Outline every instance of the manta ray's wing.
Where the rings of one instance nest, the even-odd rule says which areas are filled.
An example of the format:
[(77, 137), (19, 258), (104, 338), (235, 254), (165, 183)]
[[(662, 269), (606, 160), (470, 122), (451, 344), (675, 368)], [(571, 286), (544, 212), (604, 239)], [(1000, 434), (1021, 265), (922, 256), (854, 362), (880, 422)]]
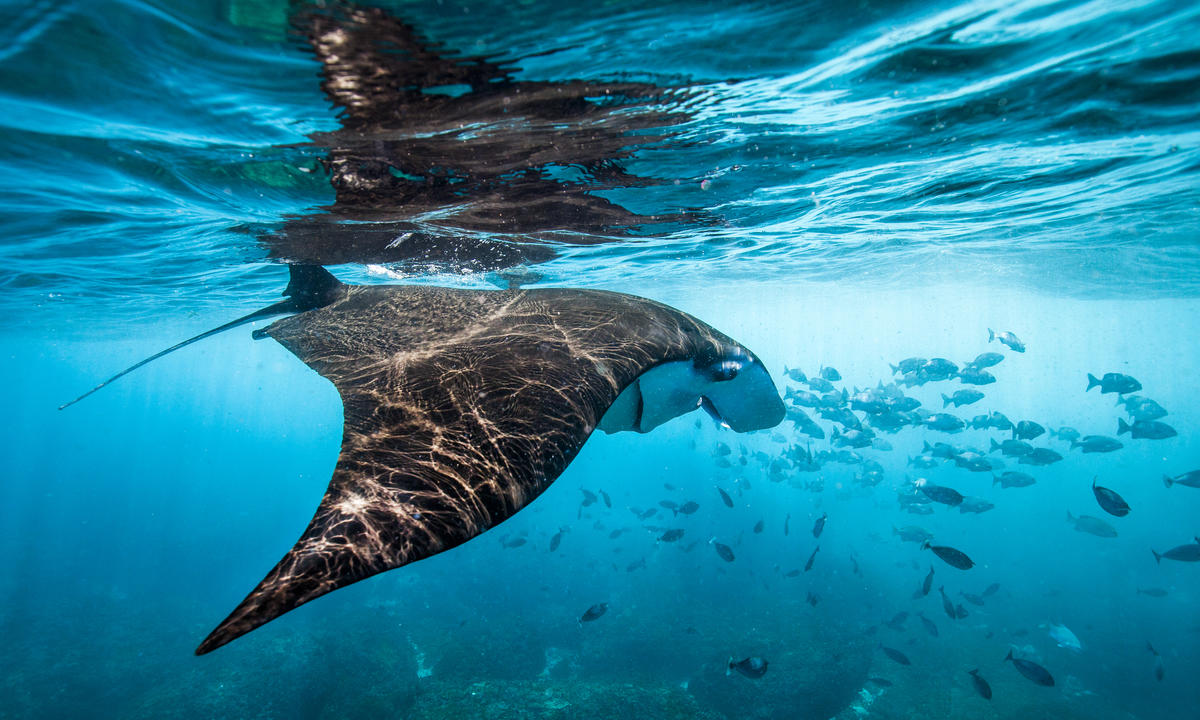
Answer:
[[(784, 408), (764, 368), (747, 350), (706, 324), (665, 305), (618, 293), (576, 290), (485, 291), (413, 286), (351, 287), (333, 304), (275, 322), (264, 331), (337, 386), (345, 405), (342, 449), (326, 494), (302, 537), (257, 587), (201, 644), (196, 653), (204, 654), (325, 593), (456, 546), (507, 519), (539, 495), (566, 468), (622, 390), (652, 368), (669, 363), (726, 386), (737, 376), (757, 376), (760, 408), (731, 422), (735, 430), (758, 429), (781, 421)], [(640, 430), (642, 394), (637, 393), (626, 424)], [(719, 412), (722, 399), (705, 406)]]

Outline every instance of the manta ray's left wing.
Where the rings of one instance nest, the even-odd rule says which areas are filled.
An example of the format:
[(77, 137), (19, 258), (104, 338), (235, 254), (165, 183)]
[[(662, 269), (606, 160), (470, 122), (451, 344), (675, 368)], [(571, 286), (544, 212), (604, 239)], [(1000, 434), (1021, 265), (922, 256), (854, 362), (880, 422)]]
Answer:
[[(414, 286), (349, 287), (333, 304), (277, 321), (264, 331), (333, 383), (343, 398), (345, 419), (341, 452), (327, 491), (303, 536), (247, 598), (201, 644), (196, 653), (204, 654), (319, 596), (368, 577), (452, 548), (504, 521), (537, 497), (567, 467), (618, 395), (649, 370), (668, 363), (682, 367), (693, 389), (697, 380), (722, 386), (705, 395), (710, 411), (723, 412), (722, 404), (738, 403), (726, 418), (737, 431), (771, 426), (783, 419), (783, 406), (762, 364), (747, 350), (713, 328), (673, 308), (641, 298), (602, 291), (568, 290), (486, 291)], [(640, 430), (643, 394), (635, 391), (623, 423)], [(682, 376), (666, 372), (655, 388)], [(740, 382), (747, 386), (722, 396), (723, 388)]]

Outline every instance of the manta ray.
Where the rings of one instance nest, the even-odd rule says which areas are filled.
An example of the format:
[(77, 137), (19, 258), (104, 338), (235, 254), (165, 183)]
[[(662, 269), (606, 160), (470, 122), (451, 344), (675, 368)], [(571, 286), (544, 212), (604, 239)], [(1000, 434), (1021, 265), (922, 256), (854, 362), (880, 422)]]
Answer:
[(724, 426), (739, 432), (770, 428), (782, 421), (785, 409), (767, 369), (748, 349), (707, 324), (672, 307), (640, 297), (608, 291), (554, 288), (482, 290), (416, 285), (347, 285), (319, 266), (292, 266), (282, 301), (180, 343), (119, 373), (78, 399), (152, 360), (217, 332), (271, 316), (285, 315), (252, 335), (276, 340), (337, 388), (345, 410), (340, 454), (327, 490), (306, 530), (281, 560), (195, 651), (203, 655), (315, 598), (374, 575), (446, 551), (498, 525), (533, 501), (563, 472), (595, 430), (647, 432), (672, 418), (702, 407)]

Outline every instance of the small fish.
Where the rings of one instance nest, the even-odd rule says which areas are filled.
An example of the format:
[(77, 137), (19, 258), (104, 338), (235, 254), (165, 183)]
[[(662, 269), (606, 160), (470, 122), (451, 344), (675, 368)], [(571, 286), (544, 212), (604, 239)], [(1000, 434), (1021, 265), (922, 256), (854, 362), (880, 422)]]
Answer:
[(1098, 537), (1111, 538), (1117, 537), (1117, 530), (1101, 519), (1086, 515), (1075, 517), (1068, 510), (1067, 515), (1068, 521), (1074, 524), (1076, 530), (1082, 532), (1094, 535)]
[(833, 367), (822, 367), (820, 370), (820, 376), (824, 379), (831, 382), (838, 382), (842, 380), (841, 374)]
[(765, 526), (764, 524), (764, 520), (760, 519), (753, 528), (753, 532), (756, 534), (759, 534), (763, 532)]
[(922, 528), (915, 526), (906, 526), (901, 528), (897, 528), (893, 527), (893, 535), (899, 536), (902, 541), (921, 543), (933, 539), (933, 534)]
[(1160, 654), (1155, 649), (1149, 641), (1147, 641), (1147, 649), (1154, 655), (1155, 661), (1155, 678), (1160, 682), (1164, 679), (1165, 673), (1163, 662)]
[(959, 505), (959, 511), (964, 514), (969, 512), (979, 514), (995, 508), (995, 504), (983, 498), (973, 497), (966, 497), (961, 505)]
[(917, 614), (920, 620), (927, 633), (934, 637), (939, 636), (939, 632), (935, 623), (931, 620), (927, 618), (922, 614)]
[(984, 606), (985, 602), (981, 596), (970, 593), (964, 591), (960, 591), (960, 595), (970, 603), (977, 606)]
[(968, 672), (973, 679), (974, 686), (979, 695), (985, 699), (991, 700), (992, 696), (992, 691), (990, 686), (984, 678), (979, 675), (979, 669), (975, 669)]
[(911, 662), (906, 655), (898, 650), (881, 645), (880, 644), (880, 649), (892, 660), (902, 665), (911, 665)]
[(1122, 448), (1123, 444), (1115, 439), (1104, 436), (1092, 435), (1088, 435), (1071, 444), (1071, 449), (1080, 448), (1083, 453), (1106, 453), (1115, 451)]
[(595, 493), (581, 488), (580, 490), (584, 498), (581, 504), (582, 507), (587, 507), (597, 502), (598, 499)]
[(727, 507), (731, 508), (734, 506), (733, 501), (729, 494), (720, 487), (715, 487), (722, 501)]
[(890, 365), (893, 374), (905, 374), (919, 371), (927, 362), (927, 358), (911, 357), (900, 361), (899, 363)]
[(1200, 561), (1200, 537), (1195, 537), (1196, 542), (1178, 546), (1160, 554), (1152, 550), (1157, 563), (1161, 563), (1161, 559), (1165, 558), (1182, 562), (1196, 562)]
[(993, 352), (980, 353), (973, 361), (965, 363), (966, 366), (981, 369), (985, 369), (996, 365), (1003, 361), (1004, 357), (1002, 354)]
[(788, 513), (785, 518), (784, 527), (784, 534), (786, 537), (789, 533), (790, 517), (790, 513)]
[(1105, 373), (1100, 379), (1089, 373), (1086, 391), (1090, 391), (1094, 387), (1099, 386), (1102, 394), (1112, 393), (1125, 394), (1136, 392), (1142, 389), (1142, 385), (1137, 380), (1130, 376), (1118, 373)]
[(689, 501), (678, 507), (678, 512), (682, 514), (689, 515), (693, 514), (700, 508), (699, 504), (694, 501)]
[(1053, 450), (1046, 448), (1035, 448), (1032, 452), (1019, 458), (1017, 463), (1035, 466), (1046, 466), (1063, 460), (1063, 456), (1059, 453)]
[(957, 604), (955, 607), (955, 619), (965, 619), (969, 614), (962, 604)]
[(867, 683), (875, 685), (879, 687), (892, 687), (893, 683), (885, 678), (877, 677), (868, 678)]
[(674, 542), (682, 538), (685, 533), (684, 529), (667, 529), (658, 539), (659, 541), (666, 542)]
[(605, 491), (599, 490), (598, 492), (602, 498), (604, 503), (606, 507), (611, 508), (612, 504), (610, 497)]
[(1145, 588), (1145, 589), (1138, 587), (1136, 594), (1159, 598), (1168, 596), (1168, 591), (1161, 588)]
[(999, 591), (1000, 587), (1000, 583), (992, 583), (982, 592), (982, 597), (989, 597), (993, 595)]
[(1052, 429), (1049, 431), (1051, 436), (1058, 439), (1069, 443), (1079, 439), (1081, 437), (1081, 433), (1076, 429), (1071, 427), (1063, 426), (1056, 430)]
[(993, 475), (993, 485), (998, 484), (1003, 488), (1018, 488), (1031, 486), (1036, 483), (1036, 479), (1025, 473), (1014, 471), (1007, 471), (998, 476)]
[(904, 630), (904, 623), (910, 614), (906, 611), (901, 611), (894, 615), (891, 620), (884, 622), (884, 624), (890, 628), (899, 632)]
[(807, 572), (812, 568), (817, 554), (819, 550), (819, 544), (813, 551), (805, 564), (804, 571)]
[(1177, 431), (1168, 424), (1158, 421), (1135, 420), (1132, 425), (1119, 418), (1118, 423), (1118, 436), (1129, 433), (1133, 439), (1166, 439), (1177, 436)]
[(926, 427), (935, 430), (948, 433), (954, 433), (962, 431), (965, 427), (964, 421), (953, 415), (946, 413), (936, 413), (928, 417), (924, 423)]
[(675, 501), (665, 500), (658, 503), (662, 508), (671, 510), (673, 514), (677, 515), (679, 505)]
[(730, 657), (728, 661), (726, 675), (729, 676), (735, 671), (744, 676), (751, 679), (759, 679), (765, 674), (768, 668), (768, 661), (760, 657), (752, 656), (736, 662)]
[(509, 549), (520, 547), (526, 544), (527, 540), (525, 537), (518, 537), (511, 539), (502, 541), (502, 545), (506, 548), (511, 548)]
[(925, 577), (921, 589), (921, 596), (927, 596), (931, 589), (934, 576), (934, 569), (931, 564), (928, 574)]
[(988, 329), (989, 341), (997, 340), (1002, 344), (1008, 347), (1015, 352), (1024, 353), (1026, 349), (1025, 344), (1018, 339), (1013, 333), (1008, 331), (995, 332), (990, 328)]
[(814, 607), (818, 604), (820, 597), (810, 591), (807, 594), (806, 600), (810, 605), (810, 606)]
[(942, 394), (943, 406), (945, 408), (952, 404), (957, 408), (966, 405), (972, 404), (984, 398), (984, 393), (973, 389), (964, 389), (955, 392), (951, 395)]
[(638, 514), (637, 517), (642, 520), (648, 519), (653, 516), (657, 513), (657, 509), (653, 508), (650, 508), (645, 511)]
[(932, 546), (929, 541), (925, 541), (922, 546), (922, 549), (930, 549), (941, 559), (949, 565), (958, 569), (967, 570), (974, 566), (974, 562), (964, 553), (954, 548), (947, 546)]
[(925, 483), (919, 487), (920, 491), (935, 502), (941, 503), (953, 507), (961, 504), (964, 498), (960, 493), (951, 488), (937, 485), (930, 483)]
[(606, 613), (608, 609), (608, 603), (599, 603), (593, 605), (587, 609), (580, 619), (579, 623), (595, 621)]
[(1013, 439), (1030, 440), (1035, 439), (1045, 433), (1044, 427), (1034, 421), (1022, 420), (1013, 429)]
[(551, 539), (549, 544), (549, 548), (550, 552), (555, 552), (560, 545), (563, 535), (563, 530), (559, 530)]
[(678, 489), (677, 487), (669, 483), (664, 483), (663, 486), (667, 491), (674, 491)]
[(1058, 647), (1068, 649), (1078, 653), (1082, 650), (1082, 645), (1078, 638), (1069, 628), (1064, 625), (1051, 623), (1048, 627), (1048, 635), (1057, 643)]
[(1003, 660), (1011, 661), (1019, 672), (1025, 677), (1034, 683), (1043, 686), (1049, 687), (1054, 686), (1055, 682), (1052, 676), (1045, 668), (1038, 664), (1028, 660), (1014, 658), (1011, 649)]
[(944, 612), (953, 620), (958, 618), (954, 605), (948, 597), (943, 586), (939, 586), (939, 592), (941, 595)]
[(727, 562), (733, 562), (735, 559), (734, 553), (730, 547), (722, 543), (716, 542), (714, 537), (714, 539), (710, 541), (719, 556)]
[(823, 514), (820, 518), (817, 519), (813, 527), (812, 532), (814, 538), (819, 538), (825, 525), (827, 518), (827, 514)]
[(1163, 474), (1163, 479), (1164, 485), (1168, 488), (1175, 484), (1179, 484), (1187, 487), (1200, 488), (1200, 470), (1194, 470), (1174, 477)]
[(1117, 493), (1111, 489), (1099, 486), (1095, 483), (1098, 478), (1094, 477), (1092, 487), (1095, 498), (1103, 510), (1112, 515), (1118, 517), (1123, 517), (1129, 514), (1131, 508), (1123, 498)]

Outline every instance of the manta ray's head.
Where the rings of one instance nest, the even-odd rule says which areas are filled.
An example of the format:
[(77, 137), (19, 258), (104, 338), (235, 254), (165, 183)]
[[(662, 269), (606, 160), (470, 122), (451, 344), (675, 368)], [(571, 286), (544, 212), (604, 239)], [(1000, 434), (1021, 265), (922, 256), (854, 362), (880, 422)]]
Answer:
[(607, 433), (629, 430), (645, 433), (673, 418), (701, 408), (722, 425), (738, 432), (745, 432), (773, 427), (783, 421), (785, 409), (770, 375), (760, 360), (743, 347), (735, 343), (712, 345), (700, 351), (690, 360), (666, 362), (646, 371), (624, 389), (602, 418), (599, 427)]

